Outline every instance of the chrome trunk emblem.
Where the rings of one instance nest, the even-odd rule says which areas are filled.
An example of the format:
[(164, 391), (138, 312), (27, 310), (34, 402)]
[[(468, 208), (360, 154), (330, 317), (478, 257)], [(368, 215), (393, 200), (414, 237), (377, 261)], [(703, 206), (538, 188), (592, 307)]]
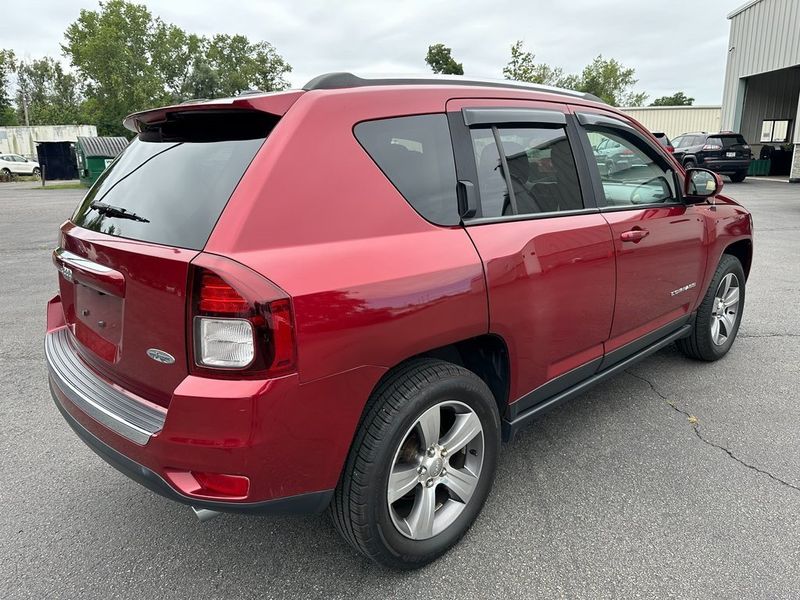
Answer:
[(154, 360), (163, 364), (172, 364), (175, 362), (175, 358), (170, 354), (166, 352), (156, 348), (149, 348), (146, 352), (149, 357)]

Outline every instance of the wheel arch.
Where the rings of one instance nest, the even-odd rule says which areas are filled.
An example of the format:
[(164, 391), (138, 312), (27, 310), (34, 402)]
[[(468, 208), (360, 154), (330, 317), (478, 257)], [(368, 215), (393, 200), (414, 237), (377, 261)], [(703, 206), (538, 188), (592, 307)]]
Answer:
[(742, 239), (728, 245), (723, 251), (723, 255), (727, 254), (737, 258), (742, 265), (745, 275), (745, 279), (749, 278), (750, 268), (751, 270), (753, 249), (752, 240), (748, 239)]
[(495, 399), (501, 418), (508, 406), (509, 396), (510, 366), (508, 347), (504, 339), (496, 334), (484, 334), (427, 350), (409, 357), (388, 369), (373, 388), (372, 393), (380, 387), (384, 381), (409, 362), (421, 358), (434, 358), (458, 365), (472, 372), (485, 382)]

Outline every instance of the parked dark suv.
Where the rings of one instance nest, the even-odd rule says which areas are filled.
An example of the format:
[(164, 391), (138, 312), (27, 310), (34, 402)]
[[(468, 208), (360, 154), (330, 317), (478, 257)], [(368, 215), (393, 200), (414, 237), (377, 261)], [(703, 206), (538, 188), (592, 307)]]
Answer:
[[(316, 78), (300, 90), (172, 106), (134, 114), (124, 122), (138, 136), (103, 174), (62, 228), (54, 256), (60, 290), (47, 307), (46, 357), (55, 404), (76, 433), (108, 463), (159, 494), (193, 507), (202, 519), (221, 511), (264, 514), (329, 510), (337, 529), (353, 547), (377, 562), (402, 569), (427, 564), (457, 542), (478, 515), (492, 485), (501, 443), (541, 414), (673, 342), (689, 357), (713, 362), (728, 353), (739, 329), (752, 253), (751, 219), (747, 210), (720, 194), (721, 178), (705, 169), (684, 170), (647, 130), (624, 114), (586, 95), (512, 83), (430, 79), (365, 79), (341, 72)], [(611, 173), (592, 149), (609, 143), (624, 147), (628, 159)]]
[(699, 133), (685, 133), (673, 139), (674, 155), (687, 169), (701, 166), (717, 173), (729, 176), (733, 182), (742, 182), (746, 178), (752, 157), (751, 148), (740, 134), (729, 132), (716, 133), (712, 134), (701, 132)]

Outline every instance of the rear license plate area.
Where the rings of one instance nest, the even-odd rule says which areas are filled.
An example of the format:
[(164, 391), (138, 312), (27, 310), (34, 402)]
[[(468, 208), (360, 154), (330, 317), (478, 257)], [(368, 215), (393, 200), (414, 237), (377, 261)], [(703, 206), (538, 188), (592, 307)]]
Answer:
[(736, 156), (736, 152), (727, 152), (726, 155), (727, 158), (735, 158)]
[(123, 307), (124, 299), (101, 292), (77, 282), (75, 282), (75, 334), (79, 341), (88, 347), (100, 357), (110, 362), (115, 362), (118, 358), (119, 348), (122, 337)]

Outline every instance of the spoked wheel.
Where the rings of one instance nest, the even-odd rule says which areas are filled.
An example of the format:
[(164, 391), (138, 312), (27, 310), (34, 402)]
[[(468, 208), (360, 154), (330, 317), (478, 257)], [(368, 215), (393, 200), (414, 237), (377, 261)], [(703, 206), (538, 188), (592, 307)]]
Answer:
[(458, 542), (478, 515), (488, 495), (493, 479), (500, 445), (500, 420), (496, 401), (485, 383), (472, 372), (448, 362), (425, 358), (413, 360), (395, 370), (378, 387), (370, 398), (330, 508), (335, 527), (355, 549), (374, 561), (387, 566), (404, 569), (420, 567), (434, 560)]
[(735, 332), (739, 307), (740, 289), (739, 281), (735, 274), (731, 272), (724, 276), (720, 282), (714, 297), (711, 324), (711, 333), (712, 341), (718, 346), (723, 346), (726, 342)]
[(686, 355), (692, 358), (709, 361), (717, 360), (726, 354), (734, 342), (741, 321), (745, 299), (745, 278), (742, 266), (738, 259), (732, 255), (724, 254), (721, 259), (704, 298), (698, 309), (693, 330), (689, 336), (677, 341), (678, 348)]
[(404, 536), (417, 540), (428, 539), (442, 532), (456, 521), (474, 494), (483, 467), (484, 445), (483, 429), (479, 418), (469, 406), (457, 401), (446, 401), (438, 404), (425, 411), (408, 432), (395, 454), (387, 488), (387, 498), (391, 519), (395, 526)]

